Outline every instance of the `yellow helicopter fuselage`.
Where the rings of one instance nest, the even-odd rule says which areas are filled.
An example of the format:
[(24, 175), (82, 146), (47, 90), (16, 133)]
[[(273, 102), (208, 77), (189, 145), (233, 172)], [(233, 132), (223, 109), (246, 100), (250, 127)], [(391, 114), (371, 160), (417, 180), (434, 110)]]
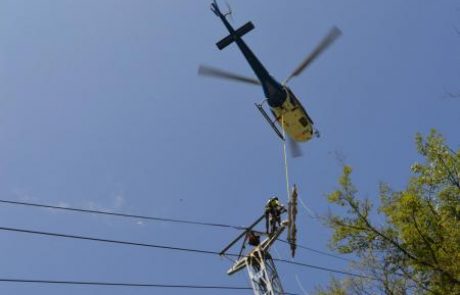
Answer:
[(281, 106), (277, 107), (270, 107), (278, 123), (285, 131), (289, 137), (296, 141), (300, 142), (304, 142), (309, 140), (313, 137), (314, 133), (313, 122), (302, 105), (289, 88), (284, 87), (286, 98)]

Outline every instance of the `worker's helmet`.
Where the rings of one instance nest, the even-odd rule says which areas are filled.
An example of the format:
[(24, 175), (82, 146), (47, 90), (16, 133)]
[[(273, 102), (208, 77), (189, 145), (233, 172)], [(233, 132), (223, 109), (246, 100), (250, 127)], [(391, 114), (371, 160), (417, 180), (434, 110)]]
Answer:
[(278, 201), (278, 197), (277, 196), (273, 196), (272, 199), (273, 200), (274, 200)]

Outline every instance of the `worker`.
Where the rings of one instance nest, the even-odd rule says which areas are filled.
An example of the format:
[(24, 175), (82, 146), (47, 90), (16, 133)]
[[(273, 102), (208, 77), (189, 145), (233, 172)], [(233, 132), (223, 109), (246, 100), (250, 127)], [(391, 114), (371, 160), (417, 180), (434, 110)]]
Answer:
[(254, 246), (258, 246), (260, 243), (260, 235), (251, 230), (247, 232), (247, 237), (249, 245)]
[(272, 234), (276, 231), (277, 227), (279, 227), (281, 223), (281, 213), (285, 211), (284, 207), (278, 199), (278, 197), (274, 196), (268, 200), (265, 207), (266, 229), (267, 234), (271, 235)]

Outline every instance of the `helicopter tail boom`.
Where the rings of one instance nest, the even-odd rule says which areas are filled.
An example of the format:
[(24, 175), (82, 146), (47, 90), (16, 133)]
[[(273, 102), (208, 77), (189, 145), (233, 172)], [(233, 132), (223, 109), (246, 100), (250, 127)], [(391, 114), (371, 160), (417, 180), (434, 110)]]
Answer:
[(247, 22), (246, 24), (242, 26), (238, 29), (224, 38), (218, 42), (216, 44), (219, 49), (222, 50), (233, 42), (240, 38), (247, 33), (254, 29), (255, 27), (252, 22)]

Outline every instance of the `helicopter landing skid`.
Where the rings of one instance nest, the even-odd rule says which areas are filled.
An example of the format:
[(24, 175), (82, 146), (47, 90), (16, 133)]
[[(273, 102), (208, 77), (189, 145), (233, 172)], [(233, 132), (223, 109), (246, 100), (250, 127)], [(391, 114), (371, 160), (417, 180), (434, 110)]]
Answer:
[(262, 115), (278, 136), (280, 139), (284, 141), (285, 139), (281, 132), (280, 131), (276, 126), (274, 122), (272, 121), (266, 111), (264, 110), (263, 105), (264, 101), (263, 102), (259, 104), (255, 103), (255, 105), (261, 113)]

